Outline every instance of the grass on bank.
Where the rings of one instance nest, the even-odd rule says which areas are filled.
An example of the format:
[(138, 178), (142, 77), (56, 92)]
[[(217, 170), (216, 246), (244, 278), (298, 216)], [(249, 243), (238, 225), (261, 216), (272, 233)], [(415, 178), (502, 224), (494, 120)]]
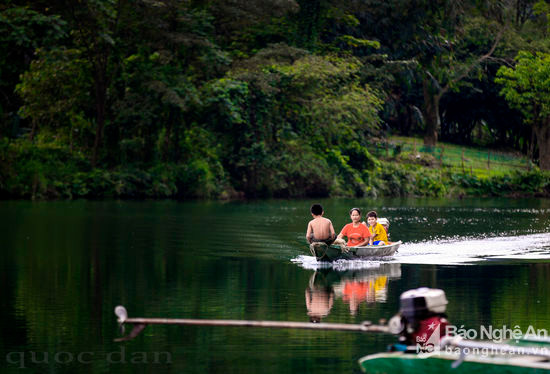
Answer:
[(532, 169), (532, 165), (528, 158), (516, 152), (506, 152), (482, 148), (471, 147), (439, 142), (436, 147), (425, 147), (421, 138), (393, 136), (385, 142), (377, 144), (371, 151), (379, 158), (404, 162), (417, 163), (429, 167), (442, 169), (454, 173), (468, 174), (480, 178), (484, 178), (507, 175), (514, 171), (528, 171)]

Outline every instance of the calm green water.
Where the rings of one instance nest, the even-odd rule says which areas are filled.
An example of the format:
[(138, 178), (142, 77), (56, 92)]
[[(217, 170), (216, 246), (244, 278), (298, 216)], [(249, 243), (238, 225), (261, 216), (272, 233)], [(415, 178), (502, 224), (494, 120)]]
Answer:
[(383, 351), (393, 336), (352, 333), (218, 327), (150, 326), (133, 341), (119, 343), (112, 340), (120, 336), (113, 310), (116, 305), (125, 305), (131, 317), (153, 317), (309, 321), (310, 315), (322, 316), (324, 322), (356, 323), (390, 317), (397, 311), (400, 292), (422, 286), (442, 288), (447, 292), (449, 318), (455, 325), (479, 330), (481, 325), (544, 329), (550, 331), (550, 201), (546, 200), (390, 200), (329, 200), (322, 202), (337, 231), (349, 220), (347, 211), (353, 206), (376, 210), (391, 221), (391, 239), (405, 242), (393, 260), (339, 263), (330, 268), (322, 268), (309, 256), (304, 237), (311, 201), (204, 202), (0, 202), (0, 272), (2, 280), (0, 357), (2, 372), (71, 373), (310, 373), (360, 373), (356, 360), (367, 354)]

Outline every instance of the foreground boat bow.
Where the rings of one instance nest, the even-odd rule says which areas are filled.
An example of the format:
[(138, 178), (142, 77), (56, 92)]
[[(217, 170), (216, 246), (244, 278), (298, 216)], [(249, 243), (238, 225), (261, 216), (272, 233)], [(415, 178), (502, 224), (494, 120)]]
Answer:
[(499, 344), (488, 342), (463, 340), (459, 335), (454, 337), (444, 337), (439, 348), (430, 353), (414, 353), (414, 347), (409, 347), (413, 350), (402, 352), (391, 352), (369, 355), (360, 359), (359, 363), (363, 372), (371, 374), (394, 373), (407, 373), (416, 372), (426, 374), (445, 374), (504, 373), (519, 374), (550, 373), (550, 339), (541, 339), (531, 340), (527, 338), (515, 342)]

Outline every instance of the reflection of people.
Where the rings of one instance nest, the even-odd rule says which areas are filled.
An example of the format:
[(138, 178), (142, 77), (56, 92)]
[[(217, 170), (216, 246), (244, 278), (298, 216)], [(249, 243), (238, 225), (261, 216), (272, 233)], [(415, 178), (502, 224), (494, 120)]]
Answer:
[(342, 292), (342, 299), (349, 304), (350, 311), (352, 315), (356, 315), (360, 302), (365, 301), (369, 292), (370, 282), (365, 282), (351, 281), (345, 283)]
[(374, 210), (367, 213), (367, 217), (368, 229), (372, 236), (372, 244), (377, 245), (383, 245), (388, 244), (387, 232), (383, 225), (377, 222), (377, 214)]
[(352, 208), (350, 211), (350, 217), (353, 222), (344, 226), (337, 238), (337, 242), (343, 242), (343, 237), (347, 237), (348, 241), (347, 242), (347, 247), (362, 246), (367, 245), (371, 236), (370, 232), (366, 226), (360, 223), (361, 217), (361, 210), (358, 208)]
[(317, 273), (314, 273), (310, 279), (309, 285), (306, 289), (305, 294), (307, 313), (310, 318), (310, 321), (314, 323), (320, 322), (322, 318), (326, 317), (329, 314), (334, 302), (334, 292), (333, 288), (325, 284), (315, 284), (315, 280)]
[(310, 209), (311, 214), (313, 218), (308, 224), (306, 235), (306, 237), (309, 243), (318, 242), (323, 242), (329, 245), (333, 243), (336, 235), (332, 222), (328, 219), (323, 217), (324, 212), (323, 207), (319, 204), (313, 204)]
[(385, 300), (387, 293), (388, 277), (386, 276), (381, 276), (377, 277), (374, 283), (374, 300), (372, 301), (385, 301), (386, 299)]
[(385, 294), (387, 287), (387, 276), (380, 276), (373, 279), (365, 280), (353, 280), (344, 282), (341, 292), (343, 301), (349, 304), (350, 312), (353, 316), (356, 314), (360, 305), (364, 301), (368, 303), (376, 302), (378, 298), (377, 296)]

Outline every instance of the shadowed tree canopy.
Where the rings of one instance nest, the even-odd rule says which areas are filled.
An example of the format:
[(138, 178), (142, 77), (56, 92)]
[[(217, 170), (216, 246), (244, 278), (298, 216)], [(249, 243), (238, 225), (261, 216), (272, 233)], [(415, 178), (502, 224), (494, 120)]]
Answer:
[[(154, 0), (10, 1), (0, 4), (0, 151), (5, 159), (18, 160), (15, 168), (0, 166), (0, 190), (8, 174), (15, 185), (30, 186), (31, 191), (59, 191), (59, 186), (70, 186), (58, 194), (86, 194), (88, 184), (103, 192), (104, 184), (116, 185), (117, 193), (131, 195), (146, 188), (148, 196), (186, 197), (376, 195), (376, 173), (383, 173), (382, 163), (371, 155), (389, 134), (423, 135), (427, 145), (435, 145), (439, 136), (469, 145), (479, 138), (526, 152), (533, 149), (535, 131), (541, 167), (544, 162), (543, 134), (528, 115), (519, 116), (519, 103), (497, 93), (502, 88), (493, 81), (499, 66), (522, 66), (512, 58), (522, 49), (534, 55), (550, 52), (548, 33), (550, 8), (545, 0), (491, 1), (457, 0), (380, 1), (306, 0)], [(52, 155), (70, 171), (51, 184), (48, 178), (62, 168), (55, 166), (45, 171), (39, 166)], [(395, 192), (408, 172), (396, 177), (396, 170), (384, 174)], [(117, 172), (118, 178), (106, 177)]]

